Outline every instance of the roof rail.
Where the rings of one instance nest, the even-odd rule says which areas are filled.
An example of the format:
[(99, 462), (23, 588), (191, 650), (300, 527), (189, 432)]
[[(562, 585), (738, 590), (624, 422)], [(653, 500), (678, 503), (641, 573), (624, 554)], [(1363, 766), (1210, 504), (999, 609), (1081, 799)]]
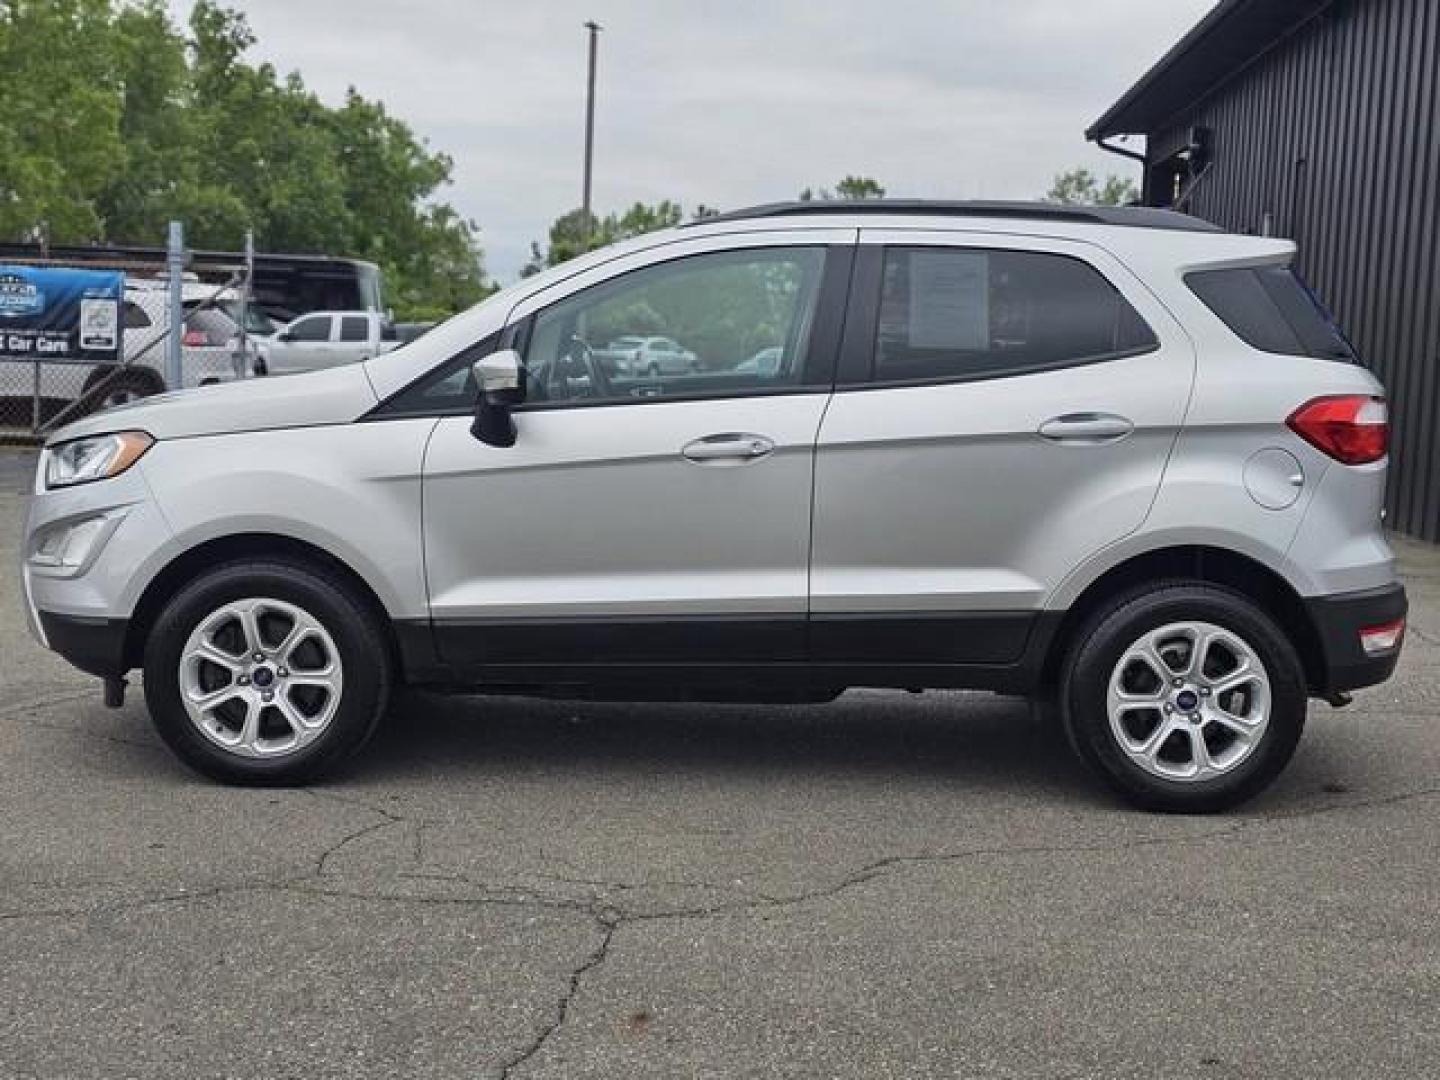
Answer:
[(910, 199), (863, 199), (859, 200), (813, 200), (765, 204), (723, 213), (687, 223), (685, 227), (721, 222), (816, 215), (904, 215), (983, 218), (1004, 218), (1112, 225), (1185, 231), (1220, 232), (1217, 227), (1201, 219), (1178, 212), (1148, 207), (1115, 207), (1079, 206), (1034, 202), (1004, 201), (957, 201)]

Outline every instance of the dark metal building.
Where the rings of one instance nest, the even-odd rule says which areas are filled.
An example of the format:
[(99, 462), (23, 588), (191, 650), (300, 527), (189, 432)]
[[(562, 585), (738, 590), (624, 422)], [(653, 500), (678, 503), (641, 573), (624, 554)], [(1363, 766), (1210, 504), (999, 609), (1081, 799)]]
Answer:
[[(1440, 0), (1224, 0), (1087, 131), (1088, 138), (1144, 163), (1144, 201), (1151, 206), (1176, 206), (1235, 231), (1290, 237), (1300, 244), (1299, 269), (1337, 317), (1389, 391), (1394, 429), (1389, 520), (1400, 532), (1440, 541), (1440, 125)], [(1125, 135), (1145, 135), (1143, 155), (1114, 143)]]

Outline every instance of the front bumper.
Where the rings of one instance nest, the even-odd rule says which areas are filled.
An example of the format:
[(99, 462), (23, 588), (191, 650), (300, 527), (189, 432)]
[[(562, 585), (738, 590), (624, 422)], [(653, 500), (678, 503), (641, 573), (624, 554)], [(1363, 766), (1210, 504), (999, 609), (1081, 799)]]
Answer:
[(78, 669), (101, 678), (122, 677), (130, 668), (125, 655), (129, 620), (87, 616), (65, 615), (39, 611), (38, 618), (45, 640), (49, 647)]
[[(28, 510), (24, 537), (20, 546), (22, 580), (28, 618), (40, 642), (83, 671), (105, 678), (122, 676), (130, 666), (125, 655), (129, 623), (143, 586), (170, 557), (173, 533), (153, 499), (143, 475), (142, 463), (112, 479), (47, 491), (38, 478)], [(73, 540), (74, 532), (97, 520), (104, 524), (84, 534), (83, 540)]]
[(1403, 644), (1403, 638), (1392, 648), (1378, 654), (1368, 654), (1361, 645), (1361, 630), (1403, 619), (1408, 613), (1408, 602), (1403, 588), (1399, 583), (1379, 588), (1307, 599), (1306, 606), (1317, 635), (1321, 653), (1320, 685), (1313, 688), (1322, 693), (1335, 693), (1371, 686), (1385, 681), (1394, 673)]

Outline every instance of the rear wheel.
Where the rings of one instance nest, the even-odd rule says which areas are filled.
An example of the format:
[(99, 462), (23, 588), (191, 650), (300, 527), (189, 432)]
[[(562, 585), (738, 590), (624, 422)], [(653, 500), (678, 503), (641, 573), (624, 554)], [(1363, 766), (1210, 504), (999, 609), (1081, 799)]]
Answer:
[(153, 627), (145, 654), (145, 695), (154, 724), (164, 740), (188, 765), (215, 779), (231, 783), (288, 784), (316, 778), (360, 747), (372, 733), (384, 709), (390, 686), (390, 654), (375, 617), (343, 582), (312, 566), (259, 560), (220, 567), (192, 583), (171, 601)]
[(1289, 762), (1304, 728), (1307, 698), (1302, 668), (1292, 645), (1272, 618), (1240, 593), (1200, 583), (1174, 582), (1116, 597), (1093, 616), (1070, 653), (1061, 687), (1063, 718), (1075, 750), (1117, 791), (1145, 809), (1210, 813), (1237, 805), (1267, 787)]

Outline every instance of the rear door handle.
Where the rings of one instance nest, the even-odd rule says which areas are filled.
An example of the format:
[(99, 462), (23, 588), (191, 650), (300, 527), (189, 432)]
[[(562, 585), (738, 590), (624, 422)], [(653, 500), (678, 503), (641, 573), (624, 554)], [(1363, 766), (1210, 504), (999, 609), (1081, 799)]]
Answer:
[(1050, 419), (1039, 427), (1038, 434), (1049, 441), (1070, 444), (1096, 445), (1121, 441), (1134, 431), (1134, 424), (1128, 419), (1114, 414), (1086, 412), (1068, 414)]
[(773, 452), (775, 448), (774, 442), (765, 436), (748, 433), (723, 433), (705, 436), (690, 443), (683, 448), (682, 453), (686, 459), (696, 463), (719, 462), (741, 463), (762, 458)]

